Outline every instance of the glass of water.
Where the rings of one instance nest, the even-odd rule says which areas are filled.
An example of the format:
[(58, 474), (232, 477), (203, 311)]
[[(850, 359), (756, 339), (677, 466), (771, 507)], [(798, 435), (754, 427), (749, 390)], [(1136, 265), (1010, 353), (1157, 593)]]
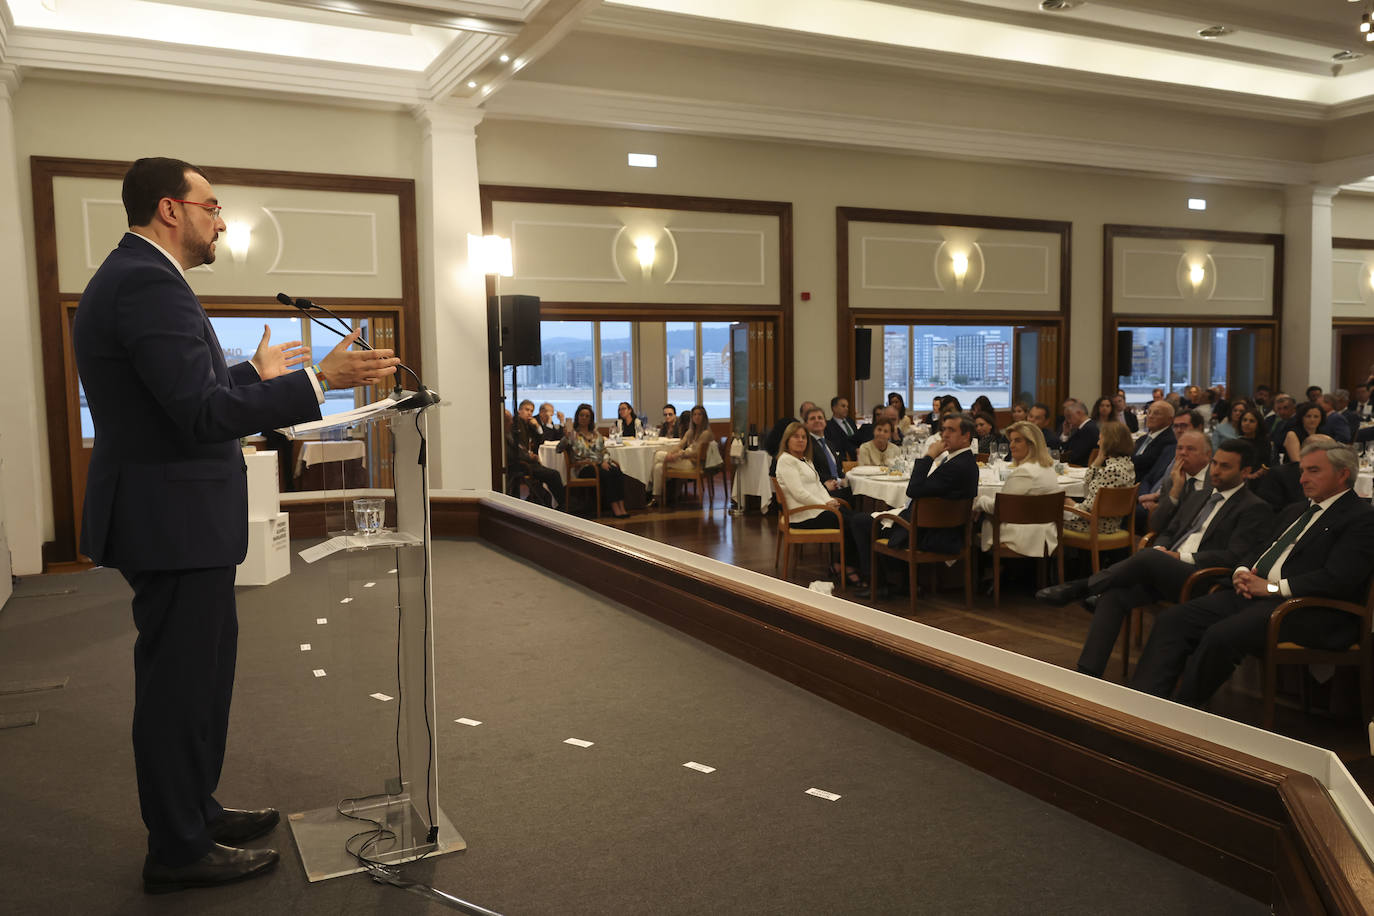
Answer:
[(360, 498), (353, 501), (356, 528), (359, 534), (366, 536), (378, 534), (383, 528), (385, 517), (385, 506), (386, 500), (382, 498)]

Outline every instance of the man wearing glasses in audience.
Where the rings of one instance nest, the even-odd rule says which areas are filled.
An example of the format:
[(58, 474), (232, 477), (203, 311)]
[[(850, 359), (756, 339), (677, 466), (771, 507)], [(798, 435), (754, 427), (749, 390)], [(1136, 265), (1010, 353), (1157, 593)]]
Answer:
[(229, 368), (211, 322), (183, 274), (215, 260), (215, 242), (225, 227), (215, 193), (203, 172), (178, 159), (138, 159), (124, 176), (122, 196), (130, 228), (91, 278), (74, 316), (73, 337), (77, 365), (96, 429), (86, 488), (80, 549), (96, 563), (118, 569), (133, 589), (135, 695), (132, 734), (141, 812), (150, 837), (143, 870), (144, 890), (155, 893), (222, 884), (265, 873), (278, 862), (276, 850), (238, 848), (277, 825), (277, 810), (226, 810), (214, 797), (224, 756), (236, 659), (235, 568), (246, 556), (248, 533), (246, 470), (238, 438), (319, 418), (325, 390), (372, 384), (396, 373), (392, 350), (350, 351), (360, 332), (352, 332), (319, 363), (301, 371), (289, 371), (310, 361), (299, 341), (272, 346), (266, 330), (252, 359)]

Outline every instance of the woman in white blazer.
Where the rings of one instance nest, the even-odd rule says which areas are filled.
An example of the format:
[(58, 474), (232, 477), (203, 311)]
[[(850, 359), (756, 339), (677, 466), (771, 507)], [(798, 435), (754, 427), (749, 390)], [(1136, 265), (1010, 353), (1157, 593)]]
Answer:
[[(1013, 469), (1001, 488), (1001, 493), (1041, 495), (1062, 490), (1044, 439), (1037, 427), (1027, 421), (1020, 421), (1010, 425), (1005, 431), (1009, 443)], [(1046, 550), (1053, 551), (1057, 545), (1056, 529), (1052, 523), (1003, 525), (1000, 530), (1002, 542), (1019, 553), (1031, 556), (1042, 556)], [(992, 514), (996, 503), (994, 495), (978, 495), (973, 506), (983, 514), (981, 545), (984, 552), (993, 548)]]
[[(812, 461), (812, 438), (803, 424), (793, 421), (785, 430), (775, 472), (775, 478), (790, 510), (807, 505), (817, 505), (837, 509), (840, 514), (840, 527), (844, 534), (847, 561), (857, 557), (857, 549), (848, 521), (851, 510), (847, 503), (837, 499), (821, 482)], [(836, 527), (836, 515), (822, 509), (808, 509), (790, 514), (789, 525), (794, 528), (813, 529), (832, 529)], [(850, 585), (861, 585), (855, 562), (847, 562), (845, 574)], [(832, 567), (832, 576), (840, 571)]]

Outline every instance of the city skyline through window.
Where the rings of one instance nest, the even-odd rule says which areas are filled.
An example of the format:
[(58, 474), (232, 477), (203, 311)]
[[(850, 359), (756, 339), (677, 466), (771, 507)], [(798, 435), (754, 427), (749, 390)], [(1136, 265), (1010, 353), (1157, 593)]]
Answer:
[(883, 383), (885, 392), (901, 392), (911, 410), (923, 410), (935, 397), (952, 393), (965, 407), (981, 394), (987, 396), (995, 408), (1007, 408), (1011, 405), (1013, 377), (1013, 326), (973, 326), (888, 325), (883, 328)]

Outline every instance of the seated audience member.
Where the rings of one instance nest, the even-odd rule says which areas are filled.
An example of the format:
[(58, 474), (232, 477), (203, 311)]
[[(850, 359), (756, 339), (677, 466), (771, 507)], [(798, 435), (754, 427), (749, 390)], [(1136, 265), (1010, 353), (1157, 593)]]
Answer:
[(996, 413), (993, 404), (987, 396), (983, 395), (979, 395), (973, 401), (969, 409), (970, 414), (975, 416), (980, 413), (985, 413), (995, 418)]
[[(1135, 483), (1134, 467), (1130, 459), (1133, 441), (1123, 423), (1110, 422), (1101, 428), (1099, 453), (1089, 466), (1085, 481), (1086, 494), (1084, 500), (1075, 506), (1085, 512), (1092, 511), (1098, 491), (1105, 487), (1128, 487)], [(1084, 532), (1088, 530), (1089, 521), (1072, 513), (1065, 512), (1064, 528)], [(1120, 530), (1121, 518), (1102, 518), (1099, 523), (1099, 533), (1111, 533)], [(1082, 417), (1086, 417), (1081, 404), (1076, 404), (1073, 410)], [(1072, 500), (1065, 500), (1070, 505), (1075, 505)]]
[[(1209, 437), (1201, 430), (1187, 429), (1178, 434), (1174, 452), (1174, 459), (1169, 463), (1168, 472), (1160, 488), (1152, 496), (1152, 501), (1144, 508), (1138, 501), (1137, 516), (1137, 532), (1143, 534), (1147, 531), (1160, 531), (1163, 523), (1155, 520), (1168, 517), (1160, 514), (1160, 509), (1169, 503), (1168, 494), (1173, 482), (1181, 476), (1185, 480), (1187, 489), (1191, 491), (1207, 485), (1210, 462), (1213, 449)], [(1146, 509), (1144, 516), (1140, 515), (1142, 508)]]
[(507, 442), (509, 462), (526, 478), (531, 496), (547, 506), (556, 504), (557, 508), (565, 508), (564, 482), (557, 470), (546, 467), (539, 461), (538, 452), (543, 436), (538, 424), (534, 419), (534, 403), (523, 399), (511, 424)]
[[(802, 422), (797, 418), (782, 418), (777, 422), (766, 436), (763, 443), (764, 448), (775, 460), (782, 446), (783, 434), (788, 426), (794, 422)], [(816, 405), (808, 400), (801, 403), (798, 409), (798, 416), (804, 418), (808, 410)]]
[(1007, 438), (996, 430), (994, 417), (993, 413), (976, 412), (972, 416), (978, 452), (991, 454), (996, 446), (1007, 446)]
[(1124, 417), (1118, 411), (1112, 399), (1105, 395), (1098, 398), (1093, 404), (1089, 411), (1090, 418), (1099, 426), (1106, 422), (1120, 422), (1125, 423)]
[(629, 402), (621, 401), (618, 407), (618, 416), (612, 427), (612, 431), (617, 433), (626, 438), (635, 438), (641, 436), (643, 432), (643, 422), (638, 418)]
[(869, 422), (865, 423), (857, 428), (854, 440), (856, 448), (873, 439), (873, 426), (882, 415), (885, 408), (885, 404), (879, 403), (872, 408)]
[(1295, 416), (1295, 421), (1283, 437), (1283, 456), (1287, 461), (1298, 463), (1302, 445), (1308, 437), (1319, 433), (1326, 418), (1324, 408), (1320, 402), (1307, 402), (1298, 407)]
[(1238, 399), (1227, 406), (1224, 417), (1214, 426), (1211, 435), (1214, 448), (1219, 447), (1220, 443), (1228, 439), (1238, 438), (1240, 434), (1239, 429), (1240, 419), (1248, 404), (1243, 400)]
[[(960, 415), (952, 414), (941, 418), (939, 436), (932, 437), (926, 455), (914, 463), (906, 492), (910, 502), (898, 515), (909, 522), (916, 501), (925, 498), (956, 500), (971, 500), (977, 495), (978, 473), (976, 458), (970, 448), (972, 437), (972, 421)], [(918, 549), (955, 554), (962, 548), (963, 527), (916, 530)], [(869, 578), (872, 538), (872, 517), (857, 512), (850, 520), (862, 578)], [(898, 549), (908, 544), (906, 529), (893, 525), (889, 530), (888, 545)], [(870, 592), (880, 598), (886, 594), (878, 572), (874, 569), (874, 589)], [(866, 593), (858, 592), (857, 597), (869, 597)]]
[(1262, 384), (1256, 387), (1252, 399), (1255, 407), (1260, 411), (1262, 416), (1267, 420), (1272, 416), (1272, 410), (1273, 396), (1272, 389), (1267, 385)]
[(1292, 424), (1296, 423), (1296, 414), (1297, 402), (1293, 397), (1285, 393), (1279, 393), (1274, 400), (1274, 407), (1272, 415), (1265, 417), (1269, 425), (1270, 436), (1276, 457), (1281, 461), (1285, 456), (1283, 445), (1285, 437)]
[(1321, 395), (1320, 403), (1325, 415), (1321, 430), (1322, 433), (1329, 436), (1337, 441), (1349, 444), (1353, 441), (1352, 431), (1337, 398), (1337, 391)]
[(1040, 402), (1034, 402), (1029, 409), (1028, 420), (1040, 430), (1046, 447), (1052, 454), (1058, 452), (1060, 445), (1060, 440), (1057, 434), (1051, 427), (1051, 420), (1048, 406)]
[(935, 395), (932, 399), (931, 411), (922, 418), (921, 422), (923, 422), (933, 430), (938, 430), (941, 404), (943, 400), (944, 395)]
[(1358, 385), (1354, 390), (1354, 397), (1347, 412), (1356, 419), (1352, 429), (1358, 429), (1359, 424), (1374, 419), (1374, 406), (1370, 399), (1370, 389), (1364, 385)]
[[(1066, 407), (1066, 425), (1070, 431), (1060, 447), (1064, 462), (1078, 466), (1087, 466), (1093, 450), (1099, 447), (1099, 427), (1088, 415), (1083, 403), (1076, 401)], [(1129, 456), (1131, 451), (1129, 447), (1125, 453)], [(1125, 431), (1129, 441), (1129, 432)]]
[[(1061, 490), (1051, 457), (1037, 428), (1027, 421), (1012, 423), (1005, 431), (1010, 451), (1012, 470), (999, 491), (1003, 494), (1043, 495)], [(1048, 524), (1007, 524), (1000, 527), (1002, 542), (1023, 555), (1044, 556), (1046, 551), (1053, 551), (1058, 544), (1055, 525)], [(995, 495), (980, 495), (975, 498), (974, 509), (984, 516), (981, 527), (981, 547), (985, 552), (993, 548), (993, 531), (991, 517), (995, 508)]]
[(841, 456), (842, 460), (856, 460), (858, 444), (855, 440), (857, 429), (849, 418), (849, 403), (847, 399), (838, 396), (831, 399), (831, 411), (832, 415), (825, 428), (825, 437), (833, 452)]
[(1139, 430), (1139, 422), (1135, 412), (1128, 405), (1125, 393), (1122, 389), (1118, 389), (1112, 399), (1112, 403), (1116, 413), (1116, 418), (1127, 425), (1130, 432), (1135, 433)]
[[(958, 398), (953, 395), (945, 395), (940, 398), (939, 415), (942, 419), (946, 414), (953, 413), (961, 413), (963, 409)], [(932, 429), (936, 428), (935, 424), (932, 424)]]
[(1269, 438), (1267, 424), (1258, 406), (1244, 406), (1236, 423), (1237, 437), (1249, 443), (1255, 454), (1255, 469), (1249, 476), (1253, 479), (1275, 464), (1273, 444)]
[[(834, 496), (821, 482), (812, 459), (816, 440), (802, 424), (794, 421), (786, 429), (782, 438), (784, 448), (779, 455), (776, 470), (776, 482), (791, 511), (803, 506), (826, 506), (839, 511), (841, 515), (840, 525), (846, 545), (847, 563), (844, 573), (852, 586), (860, 584), (859, 575), (855, 568), (858, 554), (849, 523), (852, 514), (848, 505)], [(808, 509), (792, 513), (789, 523), (791, 527), (809, 529), (829, 529), (837, 527), (835, 515), (820, 509)], [(832, 575), (839, 575), (839, 570), (832, 565)]]
[(565, 418), (561, 411), (557, 411), (552, 403), (545, 402), (540, 406), (537, 420), (541, 431), (541, 437), (543, 441), (556, 441), (562, 438), (564, 433), (563, 427)]
[(1232, 567), (1267, 542), (1273, 519), (1272, 508), (1243, 485), (1247, 471), (1252, 469), (1254, 458), (1248, 443), (1234, 439), (1225, 441), (1210, 459), (1210, 485), (1189, 492), (1184, 475), (1177, 474), (1165, 495), (1169, 508), (1164, 526), (1152, 546), (1087, 578), (1040, 590), (1036, 597), (1060, 606), (1076, 599), (1089, 599), (1094, 616), (1077, 665), (1079, 671), (1101, 678), (1122, 628), (1133, 608), (1158, 601), (1177, 602), (1186, 579), (1197, 569), (1216, 566)]
[(602, 506), (609, 508), (615, 518), (626, 518), (629, 514), (624, 505), (624, 475), (620, 468), (609, 458), (604, 437), (597, 431), (594, 413), (590, 404), (582, 403), (575, 410), (573, 423), (559, 446), (559, 450), (569, 452), (574, 461), (590, 463), (577, 471), (577, 477), (584, 478), (599, 474)]
[[(1075, 427), (1071, 427), (1068, 418), (1071, 407), (1083, 403), (1073, 397), (1068, 397), (1061, 403), (1061, 412), (1056, 420), (1056, 426), (1060, 440), (1066, 441)], [(1087, 405), (1082, 405), (1085, 415), (1088, 410)]]
[(691, 408), (689, 427), (673, 448), (656, 451), (652, 473), (652, 494), (647, 506), (652, 507), (661, 499), (666, 499), (665, 482), (666, 468), (687, 471), (695, 467), (694, 458), (703, 441), (710, 441), (713, 437), (707, 412), (701, 404)]
[[(1176, 452), (1172, 449), (1163, 454), (1141, 482), (1138, 503), (1146, 513), (1154, 509), (1159, 497), (1159, 491), (1172, 473)], [(1175, 411), (1171, 426), (1175, 443), (1183, 433), (1192, 430), (1203, 432), (1203, 425), (1199, 414), (1195, 411), (1179, 412)], [(1138, 520), (1138, 528), (1142, 526)]]
[(1201, 402), (1200, 389), (1195, 385), (1188, 385), (1185, 388), (1180, 399), (1180, 404), (1185, 410), (1196, 409)]
[(890, 467), (901, 454), (900, 448), (891, 442), (894, 423), (889, 417), (880, 417), (872, 426), (872, 439), (862, 444), (858, 450), (858, 465), (863, 466), (873, 466)]
[(814, 440), (811, 459), (823, 485), (835, 498), (849, 501), (852, 497), (852, 493), (846, 483), (842, 469), (840, 457), (832, 451), (824, 436), (826, 423), (824, 411), (813, 405), (804, 416), (804, 425)]
[[(1281, 512), (1264, 543), (1253, 550), (1232, 573), (1232, 589), (1198, 597), (1159, 613), (1130, 686), (1145, 692), (1193, 706), (1203, 706), (1246, 656), (1262, 654), (1272, 610), (1289, 597), (1325, 597), (1363, 604), (1374, 560), (1374, 509), (1350, 489), (1359, 466), (1352, 448), (1323, 436), (1309, 436), (1299, 456), (1304, 499)], [(1299, 609), (1283, 618), (1278, 637), (1314, 649), (1343, 650), (1359, 640), (1360, 618), (1319, 607)]]
[(662, 409), (662, 421), (658, 428), (658, 436), (665, 438), (677, 438), (681, 435), (678, 431), (679, 427), (679, 420), (675, 406), (671, 404), (665, 404)]
[(1307, 402), (1319, 402), (1323, 393), (1323, 389), (1319, 386), (1313, 385), (1306, 388), (1305, 396)]
[(896, 391), (888, 393), (887, 406), (895, 408), (896, 412), (897, 432), (905, 433), (915, 421), (913, 417), (909, 416), (902, 394)]
[(1132, 460), (1138, 481), (1152, 480), (1152, 471), (1161, 475), (1171, 458), (1176, 440), (1172, 427), (1174, 416), (1173, 408), (1165, 401), (1160, 400), (1150, 404), (1146, 411), (1144, 432), (1135, 443), (1132, 454)]
[(1155, 602), (1178, 602), (1185, 581), (1196, 571), (1211, 566), (1234, 566), (1268, 541), (1268, 532), (1274, 521), (1274, 509), (1245, 487), (1245, 471), (1253, 470), (1254, 456), (1249, 444), (1241, 439), (1227, 439), (1210, 459), (1209, 486), (1189, 490), (1191, 479), (1177, 473), (1164, 499), (1168, 501), (1168, 516), (1153, 546), (1086, 578), (1036, 591), (1036, 598), (1060, 606), (1081, 598), (1092, 608), (1092, 624), (1079, 659), (1079, 672), (1101, 678), (1120, 632), (1132, 609)]
[(1011, 405), (1011, 419), (1013, 423), (1025, 421), (1029, 421), (1029, 404), (1018, 400)]
[(1166, 400), (1166, 394), (1163, 388), (1153, 388), (1151, 394), (1151, 401), (1160, 400)]

